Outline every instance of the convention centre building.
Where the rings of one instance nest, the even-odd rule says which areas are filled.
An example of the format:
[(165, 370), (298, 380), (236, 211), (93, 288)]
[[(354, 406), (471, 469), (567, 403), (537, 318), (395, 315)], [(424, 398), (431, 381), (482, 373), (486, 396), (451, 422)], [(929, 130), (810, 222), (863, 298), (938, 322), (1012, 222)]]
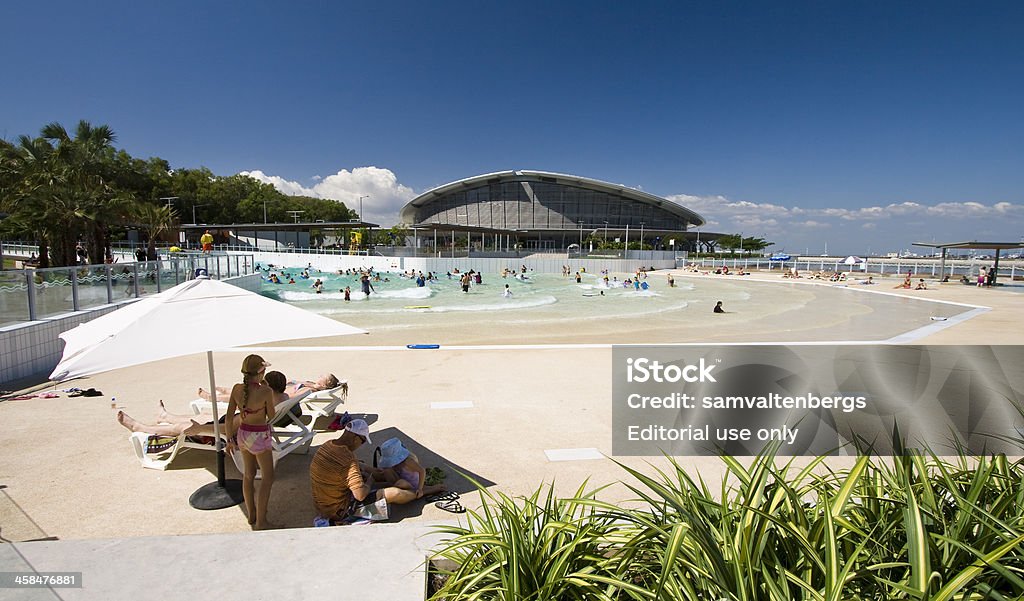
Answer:
[(640, 241), (647, 247), (668, 250), (684, 250), (692, 247), (695, 237), (693, 229), (704, 225), (705, 221), (699, 214), (670, 200), (628, 187), (579, 176), (538, 171), (514, 170), (486, 174), (455, 181), (432, 189), (411, 200), (400, 212), (400, 221), (421, 233), (444, 232), (478, 233), (486, 240), (493, 233), (494, 239), (514, 240), (524, 248), (564, 250), (592, 236), (604, 240), (634, 243)]

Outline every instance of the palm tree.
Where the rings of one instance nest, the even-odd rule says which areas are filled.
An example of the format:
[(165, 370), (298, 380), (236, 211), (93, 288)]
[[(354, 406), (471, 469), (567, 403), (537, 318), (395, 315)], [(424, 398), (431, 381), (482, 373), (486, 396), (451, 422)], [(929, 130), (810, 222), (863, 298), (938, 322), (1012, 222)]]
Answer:
[(41, 129), (41, 137), (53, 147), (52, 171), (54, 178), (47, 209), (54, 223), (61, 224), (63, 231), (56, 241), (61, 264), (75, 263), (74, 249), (79, 237), (88, 236), (91, 262), (98, 263), (102, 261), (107, 246), (108, 228), (111, 222), (123, 219), (125, 203), (131, 195), (118, 194), (110, 184), (114, 179), (114, 154), (113, 143), (116, 137), (111, 129), (104, 125), (94, 127), (85, 120), (78, 122), (73, 139), (60, 123), (49, 123)]
[(26, 236), (39, 242), (40, 267), (49, 267), (49, 249), (47, 231), (47, 219), (44, 213), (46, 186), (50, 179), (47, 175), (47, 166), (51, 159), (53, 148), (43, 139), (20, 136), (17, 145), (0, 139), (0, 208), (10, 213), (4, 224), (4, 230), (13, 235)]
[(88, 234), (93, 242), (90, 250), (96, 263), (101, 261), (108, 223), (119, 218), (127, 194), (117, 194), (111, 184), (114, 133), (106, 126), (92, 127), (87, 121), (80, 121), (73, 137), (57, 122), (43, 126), (39, 138), (20, 136), (16, 145), (5, 141), (0, 147), (0, 195), (4, 208), (10, 212), (21, 234), (34, 237), (40, 241), (40, 265), (47, 265), (49, 261), (58, 266), (72, 265), (77, 262), (75, 247), (81, 237)]
[(166, 205), (157, 205), (146, 202), (141, 202), (136, 205), (134, 213), (139, 222), (146, 228), (149, 238), (147, 249), (147, 260), (157, 260), (156, 245), (156, 240), (159, 235), (177, 225), (177, 215), (174, 209)]

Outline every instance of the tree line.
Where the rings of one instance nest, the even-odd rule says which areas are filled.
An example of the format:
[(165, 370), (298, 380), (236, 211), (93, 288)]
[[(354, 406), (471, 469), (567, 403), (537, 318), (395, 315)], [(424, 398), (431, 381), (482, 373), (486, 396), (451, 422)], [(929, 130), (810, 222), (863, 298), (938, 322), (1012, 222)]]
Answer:
[(358, 217), (340, 201), (285, 195), (272, 186), (244, 175), (218, 176), (205, 167), (194, 169), (173, 169), (166, 160), (156, 157), (141, 160), (114, 146), (116, 135), (107, 125), (94, 126), (83, 119), (71, 133), (57, 122), (44, 125), (36, 137), (21, 135), (14, 141), (0, 140), (0, 237), (38, 241), (40, 267), (76, 265), (76, 247), (80, 243), (87, 249), (89, 263), (103, 263), (114, 240), (125, 239), (129, 229), (137, 229), (148, 241), (148, 256), (156, 259), (156, 241), (163, 232), (175, 229), (182, 220), (227, 224), (289, 221), (287, 211), (303, 211), (303, 220), (346, 221)]

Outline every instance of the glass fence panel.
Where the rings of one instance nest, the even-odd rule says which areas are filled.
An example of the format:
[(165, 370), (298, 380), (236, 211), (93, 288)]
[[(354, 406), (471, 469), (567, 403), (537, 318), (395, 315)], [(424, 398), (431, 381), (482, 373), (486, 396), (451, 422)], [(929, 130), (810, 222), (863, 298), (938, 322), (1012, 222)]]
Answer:
[(34, 281), (36, 312), (36, 318), (40, 319), (74, 311), (73, 299), (72, 280), (74, 268), (54, 268), (42, 270), (36, 270), (33, 277)]
[(135, 271), (132, 265), (116, 265), (111, 268), (111, 277), (113, 292), (113, 301), (118, 302), (130, 298), (134, 298), (136, 295)]
[(0, 327), (29, 320), (28, 296), (25, 276), (23, 271), (0, 271)]
[(88, 309), (108, 304), (109, 302), (108, 296), (107, 275), (105, 266), (94, 265), (78, 269), (78, 306), (80, 310)]
[(0, 270), (0, 326), (31, 320), (31, 308), (34, 302), (36, 320), (76, 310), (86, 310), (114, 302), (154, 294), (196, 277), (198, 270), (203, 270), (216, 280), (255, 273), (254, 255), (197, 255), (158, 260), (112, 264), (30, 270), (31, 291), (26, 280), (26, 272), (21, 270)]

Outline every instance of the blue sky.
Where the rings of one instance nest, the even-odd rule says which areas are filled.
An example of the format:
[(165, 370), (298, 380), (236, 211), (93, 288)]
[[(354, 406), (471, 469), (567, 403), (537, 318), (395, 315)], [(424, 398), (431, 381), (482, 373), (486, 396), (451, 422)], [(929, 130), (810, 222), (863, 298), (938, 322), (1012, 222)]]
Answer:
[(47, 122), (109, 124), (118, 135), (118, 145), (138, 157), (160, 156), (176, 167), (206, 167), (223, 176), (246, 171), (287, 191), (337, 198), (352, 206), (363, 193), (365, 217), (391, 226), (402, 204), (417, 193), (455, 179), (505, 169), (535, 169), (576, 174), (631, 186), (676, 199), (707, 217), (707, 230), (766, 236), (782, 249), (860, 253), (905, 249), (915, 240), (1019, 239), (1024, 232), (1024, 3), (849, 3), (649, 2), (537, 3), (277, 3), (251, 2), (69, 2), (19, 3), (1, 8), (4, 94), (0, 94), (0, 137), (34, 134)]

